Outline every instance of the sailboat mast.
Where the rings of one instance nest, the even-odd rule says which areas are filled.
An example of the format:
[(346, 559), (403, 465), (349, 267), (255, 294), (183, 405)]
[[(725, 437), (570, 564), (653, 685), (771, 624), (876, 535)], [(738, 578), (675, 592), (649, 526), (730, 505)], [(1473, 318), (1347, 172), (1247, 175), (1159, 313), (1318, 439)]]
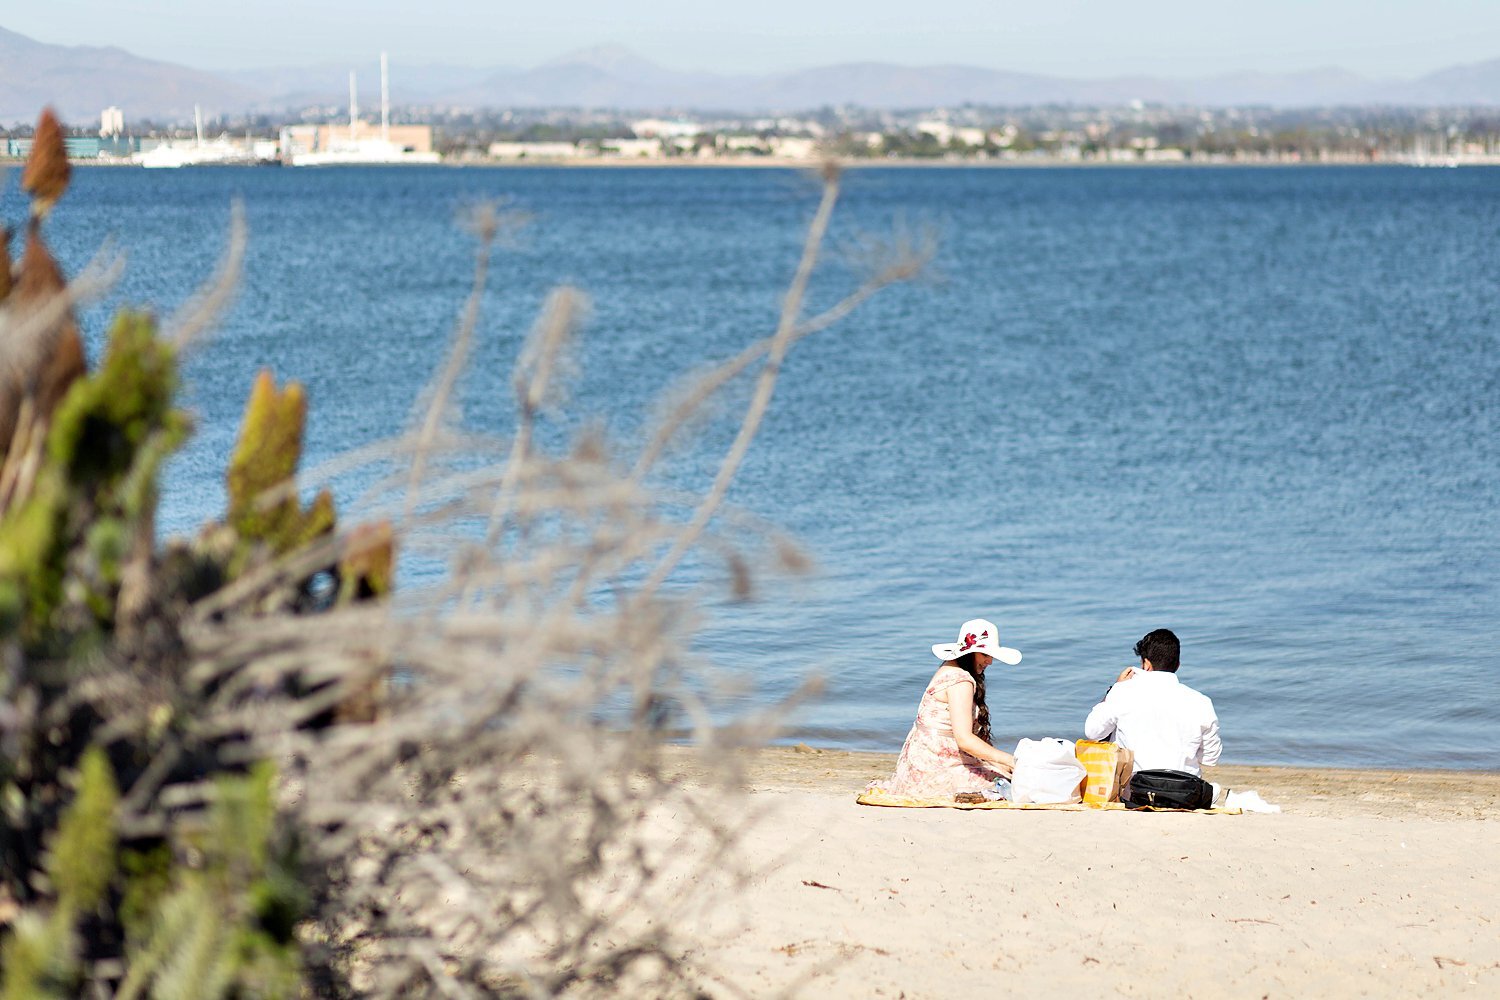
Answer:
[(387, 53), (383, 51), (381, 55), (381, 138), (383, 142), (389, 143), (389, 111), (388, 64)]
[(204, 143), (204, 137), (200, 106), (195, 103), (195, 121), (196, 143), (200, 148)]
[(351, 71), (349, 77), (350, 98), (349, 102), (350, 120), (350, 142), (354, 141), (356, 137), (358, 108), (357, 103), (356, 76), (355, 72)]

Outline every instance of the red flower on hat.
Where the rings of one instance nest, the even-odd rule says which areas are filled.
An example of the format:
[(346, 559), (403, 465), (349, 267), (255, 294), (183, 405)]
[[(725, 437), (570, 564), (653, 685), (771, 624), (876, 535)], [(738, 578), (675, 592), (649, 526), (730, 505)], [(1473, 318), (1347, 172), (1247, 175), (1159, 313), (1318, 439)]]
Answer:
[(960, 653), (967, 651), (982, 639), (989, 639), (989, 632), (986, 630), (976, 637), (973, 633), (964, 634), (959, 650)]

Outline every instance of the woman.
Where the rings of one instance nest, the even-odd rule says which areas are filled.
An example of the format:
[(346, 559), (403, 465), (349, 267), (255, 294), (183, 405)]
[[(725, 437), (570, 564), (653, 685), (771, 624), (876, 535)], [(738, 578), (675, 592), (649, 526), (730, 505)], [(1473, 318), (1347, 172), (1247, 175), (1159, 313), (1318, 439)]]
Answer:
[(949, 798), (961, 792), (979, 792), (992, 787), (997, 777), (1009, 777), (1015, 760), (1011, 755), (992, 747), (988, 707), (985, 696), (984, 670), (996, 659), (1008, 664), (1020, 663), (1020, 651), (999, 645), (996, 625), (983, 619), (964, 622), (957, 643), (933, 645), (933, 653), (943, 661), (926, 688), (893, 775), (882, 787), (888, 792), (918, 798)]

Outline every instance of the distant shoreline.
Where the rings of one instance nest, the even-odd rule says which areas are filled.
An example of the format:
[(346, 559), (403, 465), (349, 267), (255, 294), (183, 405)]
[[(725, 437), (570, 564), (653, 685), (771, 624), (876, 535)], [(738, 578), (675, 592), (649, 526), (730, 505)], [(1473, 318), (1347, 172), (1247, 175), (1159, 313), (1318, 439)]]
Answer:
[[(888, 168), (945, 170), (956, 169), (995, 169), (1006, 170), (1051, 169), (1105, 170), (1120, 169), (1216, 169), (1239, 168), (1275, 169), (1396, 167), (1415, 169), (1486, 168), (1500, 166), (1500, 162), (1482, 162), (1418, 164), (1379, 160), (1278, 162), (1274, 161), (1083, 161), (1062, 159), (1006, 160), (934, 160), (922, 158), (899, 158), (876, 160), (838, 160), (841, 167), (850, 171)], [(764, 159), (727, 161), (663, 159), (600, 159), (576, 161), (556, 160), (481, 161), (469, 160), (417, 165), (380, 165), (407, 168), (433, 166), (448, 169), (548, 169), (571, 170), (587, 169), (762, 170), (817, 170), (822, 163), (815, 160)], [(143, 168), (131, 162), (81, 159), (71, 161), (71, 166), (81, 168)], [(202, 165), (177, 168), (187, 170), (268, 169), (261, 165)], [(24, 158), (0, 158), (0, 168), (23, 166)], [(284, 168), (288, 169), (328, 169), (328, 167)]]
[[(1031, 169), (1074, 168), (1083, 169), (1204, 167), (1267, 167), (1409, 165), (1353, 162), (1347, 163), (1286, 163), (1264, 162), (1225, 163), (1204, 161), (1142, 162), (1080, 161), (1062, 159), (1010, 160), (936, 160), (924, 158), (894, 158), (878, 160), (853, 159), (836, 161), (845, 169), (875, 169), (891, 167), (906, 169)], [(676, 169), (792, 169), (815, 170), (821, 166), (820, 160), (765, 159), (734, 161), (659, 159), (649, 160), (619, 160), (597, 159), (573, 162), (561, 160), (508, 161), (457, 163), (443, 165), (506, 169), (537, 167), (572, 169), (603, 167), (617, 169), (667, 168)]]
[[(1452, 164), (1416, 164), (1387, 161), (1274, 162), (1262, 161), (1146, 161), (1132, 162), (1053, 159), (1020, 161), (1006, 160), (929, 160), (918, 157), (886, 160), (839, 160), (840, 167), (851, 170), (888, 168), (915, 169), (1080, 169), (1205, 169), (1248, 168), (1286, 169), (1356, 167), (1393, 167), (1421, 169), (1500, 166), (1500, 161)], [(664, 160), (647, 161), (592, 160), (584, 162), (550, 161), (452, 163), (443, 166), (507, 169), (530, 167), (573, 169), (600, 167), (615, 169), (638, 169), (658, 167), (674, 169), (819, 169), (820, 161), (803, 160), (731, 162)]]

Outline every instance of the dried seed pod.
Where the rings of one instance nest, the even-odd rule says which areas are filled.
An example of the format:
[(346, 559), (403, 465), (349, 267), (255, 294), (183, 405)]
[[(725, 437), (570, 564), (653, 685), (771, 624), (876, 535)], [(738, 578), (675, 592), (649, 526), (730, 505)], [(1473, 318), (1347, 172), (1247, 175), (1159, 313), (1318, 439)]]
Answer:
[(45, 216), (67, 188), (70, 172), (61, 126), (52, 110), (46, 107), (38, 120), (33, 146), (22, 174), (22, 187), (32, 195), (32, 216), (38, 218)]
[(356, 526), (347, 538), (338, 566), (342, 587), (340, 598), (344, 600), (361, 600), (386, 596), (392, 591), (394, 572), (394, 531), (390, 521), (381, 521)]
[[(72, 312), (69, 308), (63, 312), (54, 323), (38, 334), (34, 354), (34, 388), (40, 413), (49, 414), (73, 381), (86, 372), (82, 341)], [(18, 320), (53, 305), (54, 301), (66, 293), (66, 278), (42, 240), (39, 228), (33, 224), (29, 229), (19, 275), (13, 291), (13, 311)]]
[[(63, 310), (50, 322), (37, 329), (28, 329), (24, 344), (11, 338), (2, 347), (4, 365), (0, 373), (0, 449), (8, 447), (22, 399), (29, 395), (33, 398), (37, 417), (47, 417), (75, 380), (86, 372), (83, 345), (71, 310)], [(26, 329), (45, 311), (56, 308), (57, 301), (66, 291), (66, 279), (42, 240), (38, 225), (34, 219), (28, 232), (19, 274), (7, 300), (12, 329)]]

